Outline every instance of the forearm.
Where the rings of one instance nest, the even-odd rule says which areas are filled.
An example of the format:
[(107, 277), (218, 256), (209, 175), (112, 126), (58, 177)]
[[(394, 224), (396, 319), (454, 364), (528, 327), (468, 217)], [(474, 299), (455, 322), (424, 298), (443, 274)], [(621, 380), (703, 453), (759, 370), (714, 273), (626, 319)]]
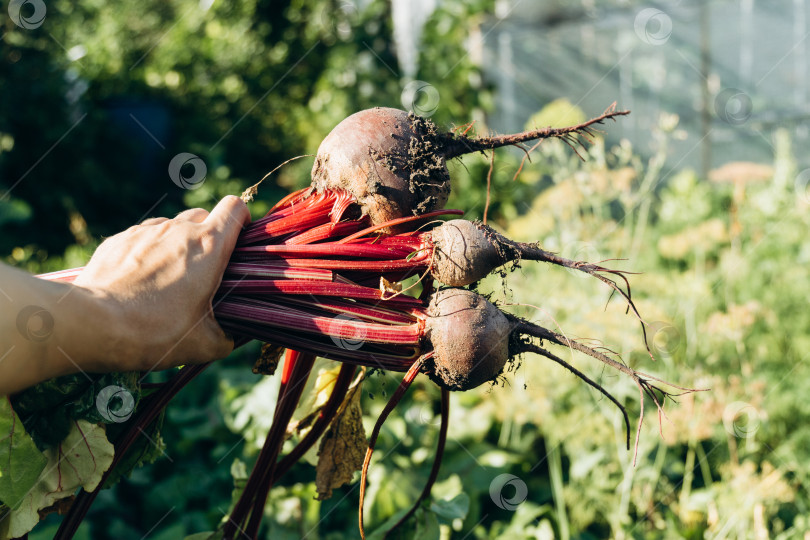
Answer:
[(80, 371), (95, 372), (160, 370), (191, 363), (203, 363), (226, 357), (233, 348), (233, 340), (222, 331), (213, 314), (212, 301), (243, 225), (251, 220), (245, 203), (231, 195), (222, 199), (211, 213), (201, 209), (190, 209), (171, 219), (153, 218), (105, 240), (72, 285), (42, 280), (0, 264), (0, 396), (18, 391), (49, 378)]
[(126, 368), (127, 346), (118, 334), (120, 326), (114, 322), (119, 318), (114, 302), (109, 302), (97, 292), (69, 284), (42, 280), (10, 267), (0, 265), (0, 303), (3, 307), (0, 319), (0, 395), (10, 394), (50, 378), (80, 371), (106, 371), (111, 359), (117, 358), (122, 361), (122, 370)]

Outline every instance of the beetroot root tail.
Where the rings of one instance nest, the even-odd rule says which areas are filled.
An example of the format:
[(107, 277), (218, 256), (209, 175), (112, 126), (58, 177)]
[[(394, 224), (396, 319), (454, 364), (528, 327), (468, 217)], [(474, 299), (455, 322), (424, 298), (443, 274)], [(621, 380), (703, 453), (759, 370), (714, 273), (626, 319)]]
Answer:
[[(648, 396), (653, 402), (657, 409), (660, 423), (662, 417), (667, 417), (662, 408), (664, 403), (667, 399), (674, 401), (675, 397), (685, 394), (708, 390), (686, 388), (631, 368), (622, 361), (614, 359), (599, 351), (555, 332), (516, 317), (509, 316), (515, 326), (514, 332), (543, 340), (578, 351), (598, 360), (630, 377), (638, 388), (641, 396), (641, 411), (636, 433), (634, 457), (634, 465), (638, 449), (640, 432), (644, 416), (643, 399), (644, 395)], [(537, 353), (552, 360), (565, 367), (584, 381), (601, 392), (621, 410), (628, 430), (627, 442), (629, 446), (629, 422), (625, 408), (610, 394), (603, 388), (568, 363), (534, 343), (528, 342), (524, 339), (515, 348), (512, 355), (527, 352)], [(654, 383), (659, 383), (681, 391), (676, 393), (665, 390)]]
[(604, 113), (583, 123), (573, 126), (561, 128), (544, 128), (513, 134), (474, 138), (463, 136), (456, 137), (446, 143), (443, 153), (446, 159), (451, 159), (465, 154), (507, 146), (517, 145), (524, 142), (552, 138), (557, 138), (563, 140), (576, 151), (578, 147), (582, 145), (580, 138), (590, 141), (595, 134), (594, 126), (603, 123), (607, 120), (614, 120), (618, 117), (630, 114), (629, 110), (617, 111), (615, 101)]

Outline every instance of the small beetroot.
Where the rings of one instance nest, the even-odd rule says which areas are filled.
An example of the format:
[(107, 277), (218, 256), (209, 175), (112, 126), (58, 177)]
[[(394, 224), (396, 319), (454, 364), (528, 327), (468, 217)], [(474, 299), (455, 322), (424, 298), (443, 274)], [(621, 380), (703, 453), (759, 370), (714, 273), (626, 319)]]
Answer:
[(509, 357), (509, 347), (510, 323), (501, 311), (481, 296), (471, 291), (463, 289), (444, 289), (434, 294), (428, 308), (429, 317), (426, 323), (426, 336), (435, 353), (432, 359), (433, 367), (427, 366), (428, 372), (432, 380), (441, 386), (450, 390), (464, 391), (494, 380), (502, 371)]

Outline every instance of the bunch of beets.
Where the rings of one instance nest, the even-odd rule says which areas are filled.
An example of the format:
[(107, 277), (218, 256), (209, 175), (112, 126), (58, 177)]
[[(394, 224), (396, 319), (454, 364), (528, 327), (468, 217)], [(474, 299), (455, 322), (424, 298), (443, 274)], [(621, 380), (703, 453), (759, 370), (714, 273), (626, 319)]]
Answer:
[[(564, 141), (575, 151), (595, 134), (594, 126), (628, 113), (611, 107), (599, 116), (577, 126), (540, 129), (517, 134), (480, 137), (441, 131), (431, 121), (397, 109), (376, 108), (358, 112), (339, 123), (320, 145), (312, 171), (311, 187), (292, 193), (243, 230), (214, 302), (214, 312), (222, 327), (242, 344), (252, 339), (265, 342), (260, 372), (271, 374), (285, 349), (279, 394), (270, 431), (243, 492), (217, 536), (256, 539), (269, 490), (275, 482), (318, 441), (336, 417), (361, 366), (406, 373), (372, 431), (362, 469), (359, 518), (360, 534), (364, 537), (362, 511), (368, 465), (381, 425), (419, 372), (425, 374), (442, 389), (441, 424), (436, 460), (425, 488), (415, 505), (396, 525), (402, 524), (428, 495), (437, 475), (448, 427), (449, 391), (464, 391), (496, 380), (512, 358), (533, 352), (563, 366), (610, 399), (623, 413), (630, 448), (630, 423), (625, 407), (601, 386), (547, 348), (546, 344), (570, 348), (592, 357), (626, 374), (638, 385), (642, 400), (641, 426), (644, 393), (659, 408), (672, 394), (655, 385), (659, 382), (688, 391), (632, 369), (608, 351), (603, 352), (505, 312), (467, 287), (509, 262), (542, 261), (591, 274), (622, 296), (641, 322), (645, 342), (644, 324), (632, 301), (626, 273), (595, 264), (565, 259), (536, 245), (511, 241), (483, 223), (455, 219), (440, 221), (437, 217), (460, 215), (461, 211), (443, 209), (452, 187), (446, 161), (463, 155), (513, 145), (555, 137)], [(317, 356), (342, 362), (330, 396), (305, 435), (289, 454), (279, 459), (289, 424)], [(172, 397), (207, 366), (186, 366), (143, 401), (123, 439), (117, 445), (111, 471), (145, 426), (152, 422)], [(98, 491), (78, 494), (56, 538), (71, 539)], [(398, 285), (411, 276), (419, 276), (420, 294), (414, 297)], [(47, 279), (72, 281), (82, 268), (41, 275)], [(247, 202), (256, 192), (255, 185), (242, 195)]]

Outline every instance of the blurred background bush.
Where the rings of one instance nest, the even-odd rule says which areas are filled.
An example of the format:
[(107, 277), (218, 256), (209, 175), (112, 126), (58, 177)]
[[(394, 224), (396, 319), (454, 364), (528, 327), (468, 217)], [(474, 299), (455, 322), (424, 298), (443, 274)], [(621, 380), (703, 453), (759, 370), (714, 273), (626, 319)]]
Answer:
[[(480, 286), (511, 310), (577, 337), (597, 338), (639, 369), (689, 386), (713, 389), (667, 404), (661, 436), (653, 414), (643, 426), (637, 464), (624, 448), (621, 417), (600, 395), (541, 358), (527, 357), (498, 386), (454, 396), (450, 438), (434, 498), (400, 534), (406, 538), (808, 538), (810, 523), (807, 465), (810, 460), (809, 394), (810, 299), (810, 163), (806, 151), (810, 108), (808, 0), (687, 1), (649, 5), (629, 0), (528, 1), (512, 0), (308, 0), (228, 2), (181, 0), (109, 4), (96, 0), (6, 2), (0, 23), (0, 253), (5, 262), (35, 273), (84, 264), (101, 239), (151, 216), (172, 215), (189, 206), (211, 207), (224, 194), (237, 194), (287, 158), (312, 153), (331, 128), (351, 112), (377, 105), (415, 110), (448, 129), (469, 124), (476, 133), (568, 124), (599, 114), (614, 101), (634, 114), (606, 127), (579, 160), (562, 142), (544, 141), (516, 177), (523, 154), (515, 149), (496, 154), (489, 220), (508, 234), (576, 259), (605, 260), (620, 269), (644, 272), (631, 280), (658, 361), (652, 363), (643, 348), (639, 325), (600, 283), (556, 268), (527, 265), (506, 279), (490, 278)], [(274, 403), (274, 381), (250, 374), (257, 346), (246, 347), (212, 368), (182, 392), (167, 411), (164, 457), (100, 496), (79, 533), (81, 538), (172, 539), (217, 527), (264, 439)], [(423, 380), (386, 424), (371, 471), (367, 515), (372, 531), (415, 500), (431, 467), (437, 432), (438, 391)], [(325, 502), (314, 501), (314, 468), (303, 462), (270, 494), (264, 538), (356, 538), (357, 483), (345, 487)], [(450, 165), (455, 191), (449, 207), (463, 208), (471, 219), (482, 215), (489, 158), (477, 154)], [(264, 185), (252, 209), (256, 217), (287, 192), (307, 184), (311, 157), (288, 164)], [(638, 415), (638, 395), (632, 384), (577, 357), (575, 363), (614, 392)], [(363, 396), (368, 426), (373, 422), (398, 378), (377, 373)], [(200, 157), (180, 171), (197, 182), (187, 190), (167, 173), (170, 161), (181, 152)], [(51, 538), (60, 518), (50, 515), (30, 538)]]

